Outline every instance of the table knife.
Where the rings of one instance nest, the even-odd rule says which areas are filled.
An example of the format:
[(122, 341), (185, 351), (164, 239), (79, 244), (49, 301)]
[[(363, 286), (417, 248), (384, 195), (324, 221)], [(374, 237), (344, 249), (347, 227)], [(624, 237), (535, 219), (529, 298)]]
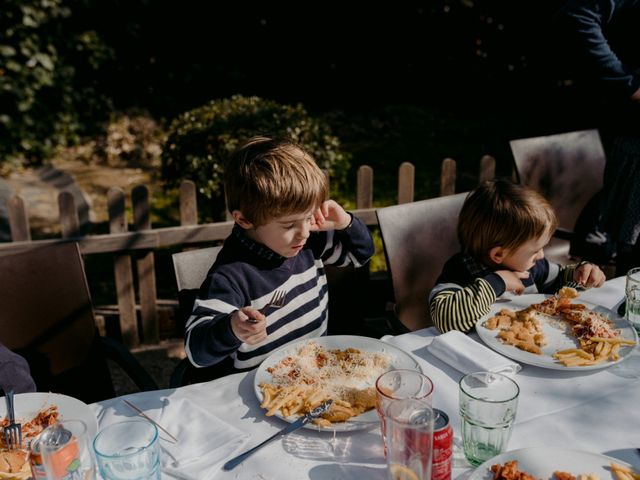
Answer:
[(308, 413), (302, 416), (292, 423), (275, 434), (265, 440), (261, 443), (241, 454), (226, 462), (223, 466), (223, 470), (228, 471), (234, 468), (251, 455), (264, 446), (277, 438), (292, 432), (304, 426), (310, 421), (326, 412), (332, 404), (332, 400), (329, 399)]

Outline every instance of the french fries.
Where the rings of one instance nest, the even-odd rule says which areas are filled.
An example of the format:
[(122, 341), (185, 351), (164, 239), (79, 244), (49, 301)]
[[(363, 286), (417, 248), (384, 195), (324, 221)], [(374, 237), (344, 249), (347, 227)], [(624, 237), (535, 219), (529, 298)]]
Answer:
[[(619, 352), (621, 346), (628, 346), (635, 345), (634, 341), (629, 340), (617, 337), (613, 338), (608, 338), (592, 337), (588, 345), (582, 348), (576, 348), (557, 351), (552, 356), (565, 366), (585, 366), (598, 364), (607, 360), (615, 361), (620, 359)], [(584, 348), (586, 348), (592, 351), (588, 351)]]
[(581, 474), (578, 476), (578, 480), (600, 480), (598, 476), (599, 475), (593, 474), (595, 473), (591, 473), (589, 474)]
[(611, 463), (611, 469), (616, 479), (617, 480), (640, 480), (640, 474), (632, 470), (631, 468), (614, 463)]
[[(263, 393), (263, 401), (259, 407), (267, 409), (266, 416), (274, 416), (279, 410), (283, 417), (306, 414), (330, 397), (320, 389), (307, 386), (292, 386), (282, 387), (267, 383), (263, 383), (259, 385)], [(328, 426), (333, 422), (341, 422), (360, 414), (366, 409), (362, 406), (355, 405), (340, 399), (334, 399), (334, 402), (326, 414), (324, 418), (316, 419), (315, 423), (324, 427)]]

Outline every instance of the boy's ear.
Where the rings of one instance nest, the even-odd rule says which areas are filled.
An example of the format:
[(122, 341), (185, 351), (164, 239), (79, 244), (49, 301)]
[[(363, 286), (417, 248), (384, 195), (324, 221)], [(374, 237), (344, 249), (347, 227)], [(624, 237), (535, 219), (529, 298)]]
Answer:
[(506, 255), (506, 249), (505, 249), (501, 246), (496, 246), (492, 248), (491, 248), (488, 253), (489, 258), (493, 263), (497, 264), (501, 264), (503, 261)]
[(249, 229), (253, 228), (253, 224), (248, 220), (244, 216), (240, 210), (235, 210), (232, 212), (232, 216), (235, 222), (243, 228), (245, 229)]

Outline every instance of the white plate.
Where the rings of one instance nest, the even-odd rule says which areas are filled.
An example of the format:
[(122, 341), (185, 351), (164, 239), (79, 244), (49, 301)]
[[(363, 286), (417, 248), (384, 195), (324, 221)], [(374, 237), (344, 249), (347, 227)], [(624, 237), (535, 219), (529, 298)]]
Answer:
[[(264, 382), (269, 383), (271, 380), (271, 376), (266, 369), (276, 364), (285, 357), (296, 353), (302, 345), (312, 341), (328, 349), (337, 349), (356, 348), (364, 352), (386, 353), (391, 357), (390, 370), (397, 369), (409, 369), (422, 371), (417, 361), (408, 353), (394, 346), (376, 339), (366, 337), (342, 335), (327, 336), (310, 339), (305, 339), (288, 344), (273, 352), (257, 369), (254, 381), (254, 389), (258, 400), (262, 401), (263, 396), (259, 385)], [(337, 431), (347, 431), (367, 429), (380, 424), (377, 413), (374, 408), (345, 422), (333, 423), (328, 430)], [(299, 416), (283, 417), (279, 411), (275, 415), (291, 423), (296, 420)], [(314, 424), (307, 424), (303, 428), (316, 430), (319, 428)]]
[(603, 455), (589, 452), (546, 447), (534, 447), (521, 449), (501, 454), (487, 461), (481, 465), (469, 476), (467, 480), (490, 480), (494, 477), (489, 468), (495, 464), (502, 464), (512, 460), (518, 460), (518, 469), (527, 472), (540, 480), (551, 480), (554, 471), (565, 471), (577, 476), (581, 474), (595, 474), (602, 480), (614, 478), (610, 468), (611, 463), (626, 466), (630, 466), (623, 461)]
[[(578, 341), (563, 329), (564, 322), (552, 319), (546, 320), (543, 316), (539, 316), (548, 344), (541, 348), (543, 354), (539, 355), (524, 351), (514, 346), (503, 343), (497, 337), (499, 330), (490, 330), (482, 325), (484, 321), (504, 308), (512, 310), (521, 310), (535, 303), (542, 302), (549, 295), (537, 294), (528, 294), (511, 298), (506, 301), (497, 302), (492, 305), (489, 313), (478, 320), (476, 324), (476, 330), (483, 342), (499, 353), (522, 363), (549, 369), (566, 370), (592, 370), (605, 368), (620, 362), (628, 356), (634, 347), (630, 346), (621, 346), (619, 354), (621, 359), (614, 361), (605, 361), (595, 365), (569, 367), (560, 363), (551, 356), (557, 351), (577, 347)], [(609, 318), (620, 331), (623, 338), (638, 342), (638, 337), (634, 328), (624, 319), (611, 310), (582, 301), (578, 298), (575, 302), (584, 304), (589, 308), (603, 314)]]
[[(83, 420), (87, 426), (87, 430), (91, 440), (96, 435), (98, 428), (97, 420), (93, 412), (87, 404), (75, 398), (69, 396), (53, 393), (34, 392), (30, 393), (23, 393), (14, 395), (14, 405), (16, 420), (23, 420), (27, 421), (31, 419), (42, 409), (54, 405), (58, 407), (59, 417), (61, 420), (68, 419)], [(3, 398), (0, 402), (0, 418), (6, 417), (6, 403)]]

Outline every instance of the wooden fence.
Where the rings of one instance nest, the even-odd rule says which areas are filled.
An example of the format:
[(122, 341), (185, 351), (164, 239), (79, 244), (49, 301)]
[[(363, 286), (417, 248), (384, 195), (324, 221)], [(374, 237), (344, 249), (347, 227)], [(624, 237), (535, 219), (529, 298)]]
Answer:
[[(154, 344), (159, 342), (158, 304), (154, 258), (155, 249), (219, 241), (227, 237), (233, 225), (232, 221), (204, 224), (198, 225), (198, 218), (195, 183), (185, 180), (180, 187), (180, 226), (160, 228), (151, 228), (149, 193), (147, 186), (137, 186), (132, 190), (131, 199), (133, 213), (132, 232), (126, 216), (124, 191), (115, 187), (108, 191), (108, 209), (110, 234), (81, 236), (79, 218), (74, 197), (71, 192), (62, 191), (58, 197), (61, 232), (61, 238), (41, 240), (31, 240), (29, 221), (23, 199), (18, 194), (9, 198), (7, 205), (12, 242), (0, 243), (0, 256), (32, 248), (62, 242), (77, 242), (83, 255), (106, 253), (114, 253), (114, 269), (119, 319), (123, 342), (131, 348), (139, 344), (143, 332), (144, 343)], [(357, 172), (356, 209), (352, 212), (370, 226), (377, 226), (377, 220), (373, 203), (373, 168), (362, 165)], [(414, 201), (415, 167), (406, 161), (398, 168), (398, 204)], [(440, 196), (455, 194), (456, 162), (448, 158), (442, 161), (440, 181)], [(479, 181), (493, 179), (495, 175), (495, 159), (485, 155), (480, 162)], [(136, 266), (139, 304), (142, 331), (138, 330), (133, 262)]]

